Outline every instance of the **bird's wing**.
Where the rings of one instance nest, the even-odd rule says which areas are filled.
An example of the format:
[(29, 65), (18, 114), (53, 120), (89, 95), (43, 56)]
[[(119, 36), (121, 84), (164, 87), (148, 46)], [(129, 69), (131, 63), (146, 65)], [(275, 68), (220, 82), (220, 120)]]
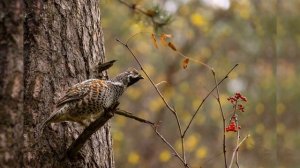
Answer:
[(70, 102), (82, 99), (85, 96), (90, 92), (90, 86), (91, 82), (93, 82), (92, 80), (88, 80), (81, 83), (79, 83), (75, 85), (70, 88), (69, 89), (63, 97), (59, 99), (56, 106), (58, 107), (63, 105), (69, 102)]

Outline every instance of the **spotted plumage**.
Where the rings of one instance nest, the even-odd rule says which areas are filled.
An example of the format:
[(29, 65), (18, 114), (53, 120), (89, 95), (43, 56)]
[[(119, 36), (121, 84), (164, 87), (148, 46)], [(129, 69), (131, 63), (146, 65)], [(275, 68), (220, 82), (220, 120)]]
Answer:
[(49, 118), (42, 123), (41, 128), (41, 132), (47, 124), (55, 122), (70, 121), (76, 122), (86, 126), (90, 123), (95, 120), (103, 113), (105, 109), (109, 108), (117, 102), (119, 98), (127, 88), (138, 81), (143, 78), (138, 72), (137, 70), (133, 69), (124, 72), (109, 80), (91, 79), (84, 81), (73, 86), (69, 89), (63, 97), (59, 99), (56, 106), (58, 110), (51, 114)]

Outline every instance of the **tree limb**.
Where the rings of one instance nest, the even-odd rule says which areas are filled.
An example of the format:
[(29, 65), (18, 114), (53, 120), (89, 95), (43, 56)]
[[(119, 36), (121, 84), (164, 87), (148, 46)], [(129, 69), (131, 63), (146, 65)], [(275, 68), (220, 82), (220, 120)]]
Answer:
[(85, 143), (92, 135), (94, 133), (102, 127), (107, 121), (113, 117), (117, 107), (119, 104), (118, 102), (117, 104), (112, 107), (114, 108), (107, 109), (106, 108), (104, 112), (96, 121), (92, 122), (88, 127), (87, 126), (84, 130), (79, 136), (71, 145), (67, 150), (67, 157), (71, 159), (75, 157), (78, 152), (83, 146)]
[(156, 124), (152, 122), (141, 118), (135, 116), (131, 113), (124, 110), (121, 110), (119, 109), (115, 111), (115, 114), (120, 115), (125, 117), (130, 118), (143, 123), (149, 124), (153, 126)]

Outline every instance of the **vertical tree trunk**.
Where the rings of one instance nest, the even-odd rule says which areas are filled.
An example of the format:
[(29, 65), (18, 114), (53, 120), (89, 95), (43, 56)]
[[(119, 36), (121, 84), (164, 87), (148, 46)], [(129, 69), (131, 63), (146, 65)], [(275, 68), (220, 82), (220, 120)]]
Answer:
[[(12, 1), (8, 0), (0, 3), (0, 70), (1, 74), (0, 83), (0, 148), (0, 165), (6, 167), (114, 167), (110, 129), (108, 124), (92, 136), (91, 140), (87, 142), (81, 151), (79, 157), (71, 161), (67, 159), (62, 160), (66, 151), (69, 146), (84, 129), (76, 123), (63, 123), (53, 124), (45, 129), (43, 136), (39, 140), (37, 136), (37, 126), (55, 110), (55, 103), (68, 87), (94, 76), (92, 69), (99, 61), (104, 62), (104, 48), (103, 35), (100, 24), (100, 2), (96, 0), (83, 1), (79, 0), (66, 1), (50, 0), (26, 0), (23, 6), (22, 1)], [(1, 9), (12, 10), (8, 14)]]
[(0, 2), (0, 163), (1, 167), (19, 167), (22, 161), (21, 148), (23, 140), (22, 139), (22, 130), (23, 122), (22, 115), (23, 107), (22, 103), (23, 99), (23, 31), (23, 5), (21, 0), (14, 1), (6, 0)]

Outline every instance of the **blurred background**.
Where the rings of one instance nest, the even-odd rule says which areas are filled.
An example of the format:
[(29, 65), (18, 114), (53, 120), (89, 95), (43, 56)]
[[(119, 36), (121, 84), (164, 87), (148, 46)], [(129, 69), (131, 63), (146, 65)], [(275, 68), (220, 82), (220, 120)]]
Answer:
[[(300, 145), (299, 112), (300, 104), (296, 101), (300, 91), (298, 80), (300, 75), (299, 69), (300, 21), (299, 11), (300, 1), (295, 0), (283, 1), (267, 0), (269, 1), (249, 0), (157, 0), (152, 1), (140, 0), (122, 1), (116, 0), (108, 1), (102, 0), (102, 24), (105, 37), (106, 59), (110, 60), (115, 59), (119, 61), (110, 69), (109, 74), (113, 76), (130, 67), (139, 68), (127, 49), (116, 42), (115, 37), (125, 41), (134, 34), (139, 33), (130, 40), (129, 45), (141, 61), (145, 70), (156, 83), (163, 82), (159, 86), (160, 90), (170, 104), (174, 106), (179, 116), (183, 129), (187, 126), (188, 122), (198, 106), (207, 94), (214, 86), (214, 79), (210, 70), (204, 66), (190, 61), (186, 69), (182, 69), (183, 58), (167, 47), (161, 45), (158, 38), (158, 50), (152, 43), (151, 32), (158, 34), (165, 33), (173, 35), (172, 41), (178, 50), (187, 56), (205, 63), (214, 67), (218, 81), (238, 62), (238, 68), (234, 70), (220, 87), (220, 97), (226, 120), (226, 126), (229, 122), (232, 105), (226, 100), (236, 92), (240, 92), (249, 99), (245, 106), (245, 112), (239, 114), (239, 121), (242, 128), (240, 132), (242, 138), (248, 134), (252, 134), (240, 148), (239, 157), (240, 167), (300, 167), (299, 153)], [(149, 126), (117, 115), (112, 122), (113, 143), (116, 167), (133, 167), (143, 168), (166, 167), (180, 167), (181, 163), (173, 155), (165, 144), (160, 140)], [(186, 136), (186, 152), (188, 161), (191, 167), (224, 167), (222, 148), (222, 119), (218, 104), (214, 97), (210, 96), (200, 110)], [(122, 97), (120, 107), (140, 117), (156, 122), (161, 121), (160, 131), (172, 144), (180, 152), (180, 140), (175, 118), (167, 109), (148, 80), (143, 80), (127, 90), (126, 94)], [(226, 135), (227, 158), (229, 162), (236, 143), (236, 134), (229, 131)], [(136, 9), (144, 9), (152, 18), (141, 13)], [(126, 5), (131, 4), (132, 9)]]

